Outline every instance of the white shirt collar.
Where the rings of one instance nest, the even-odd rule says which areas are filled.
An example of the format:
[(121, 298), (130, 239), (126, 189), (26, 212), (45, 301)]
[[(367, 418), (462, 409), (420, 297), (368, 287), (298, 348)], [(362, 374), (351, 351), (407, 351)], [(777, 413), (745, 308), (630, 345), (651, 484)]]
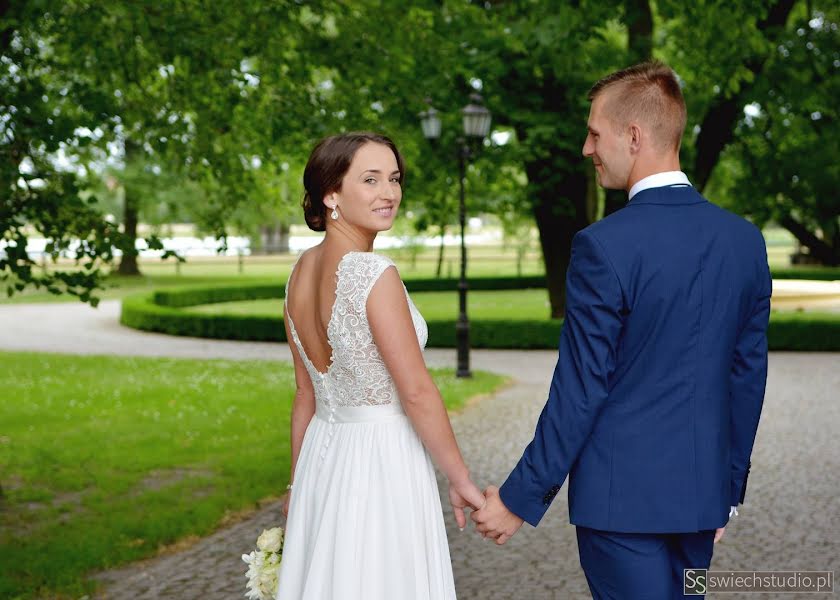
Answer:
[(691, 185), (685, 173), (681, 171), (669, 171), (654, 174), (644, 178), (635, 183), (630, 189), (628, 201), (634, 197), (638, 193), (644, 190), (651, 188), (675, 185), (682, 185), (689, 186)]

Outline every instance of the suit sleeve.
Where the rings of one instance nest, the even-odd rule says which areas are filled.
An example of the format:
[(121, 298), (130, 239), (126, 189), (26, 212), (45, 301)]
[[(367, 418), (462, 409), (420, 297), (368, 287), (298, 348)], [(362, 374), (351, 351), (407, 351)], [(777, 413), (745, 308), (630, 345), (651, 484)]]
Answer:
[(764, 251), (753, 303), (737, 339), (730, 376), (731, 470), (730, 503), (734, 507), (744, 500), (752, 450), (763, 404), (767, 374), (768, 353), (767, 332), (770, 310), (770, 299), (772, 291), (772, 283)]
[(535, 527), (538, 524), (560, 488), (593, 428), (597, 417), (609, 393), (609, 380), (615, 368), (617, 348), (623, 325), (623, 296), (619, 280), (602, 247), (591, 233), (585, 230), (575, 235), (566, 283), (566, 315), (561, 333), (559, 355), (547, 401), (539, 418), (534, 437), (500, 490), (501, 497), (507, 508)]

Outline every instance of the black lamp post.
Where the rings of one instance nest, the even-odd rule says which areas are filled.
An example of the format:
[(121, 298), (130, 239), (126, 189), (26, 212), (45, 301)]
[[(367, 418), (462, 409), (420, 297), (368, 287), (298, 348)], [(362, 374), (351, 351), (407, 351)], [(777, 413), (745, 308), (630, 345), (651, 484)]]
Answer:
[[(468, 286), (466, 277), (467, 259), (465, 240), (466, 211), (465, 204), (465, 182), (467, 162), (475, 155), (470, 142), (474, 142), (477, 147), (489, 133), (491, 121), (491, 112), (481, 104), (481, 95), (472, 94), (468, 105), (462, 109), (464, 137), (459, 138), (458, 158), (459, 162), (459, 212), (461, 255), (460, 276), (458, 288), (459, 292), (459, 314), (456, 326), (457, 352), (457, 377), (471, 377), (469, 362), (469, 323), (467, 315), (467, 292)], [(421, 125), (425, 138), (433, 142), (440, 138), (441, 122), (436, 110), (430, 106), (426, 111), (420, 113)]]

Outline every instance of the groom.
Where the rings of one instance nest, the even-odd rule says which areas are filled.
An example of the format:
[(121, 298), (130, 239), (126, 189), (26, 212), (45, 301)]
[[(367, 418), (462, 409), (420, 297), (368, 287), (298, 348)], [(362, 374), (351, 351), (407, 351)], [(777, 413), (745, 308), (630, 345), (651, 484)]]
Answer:
[(570, 522), (576, 526), (580, 560), (594, 598), (682, 598), (684, 568), (708, 568), (714, 546), (736, 505), (743, 502), (753, 445), (763, 401), (767, 368), (766, 331), (770, 308), (771, 283), (762, 233), (745, 220), (711, 204), (693, 188), (679, 166), (679, 148), (686, 121), (686, 106), (675, 74), (662, 63), (645, 63), (616, 72), (595, 84), (590, 93), (591, 108), (583, 154), (592, 159), (601, 186), (628, 191), (628, 206), (579, 232), (574, 238), (567, 280), (567, 302), (558, 361), (547, 400), (530, 443), (502, 488), (489, 487), (486, 506), (471, 515), (479, 532), (503, 545), (525, 521), (536, 527), (568, 475)]

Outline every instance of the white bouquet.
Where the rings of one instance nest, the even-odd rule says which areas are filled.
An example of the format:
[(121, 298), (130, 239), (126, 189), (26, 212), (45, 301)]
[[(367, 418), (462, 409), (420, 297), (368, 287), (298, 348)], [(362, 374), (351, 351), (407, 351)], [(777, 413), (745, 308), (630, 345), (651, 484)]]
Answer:
[(242, 555), (243, 561), (249, 565), (246, 575), (248, 579), (246, 597), (252, 600), (273, 600), (276, 596), (278, 584), (278, 573), (282, 555), (284, 536), (284, 531), (280, 526), (262, 532), (257, 541), (257, 550)]

